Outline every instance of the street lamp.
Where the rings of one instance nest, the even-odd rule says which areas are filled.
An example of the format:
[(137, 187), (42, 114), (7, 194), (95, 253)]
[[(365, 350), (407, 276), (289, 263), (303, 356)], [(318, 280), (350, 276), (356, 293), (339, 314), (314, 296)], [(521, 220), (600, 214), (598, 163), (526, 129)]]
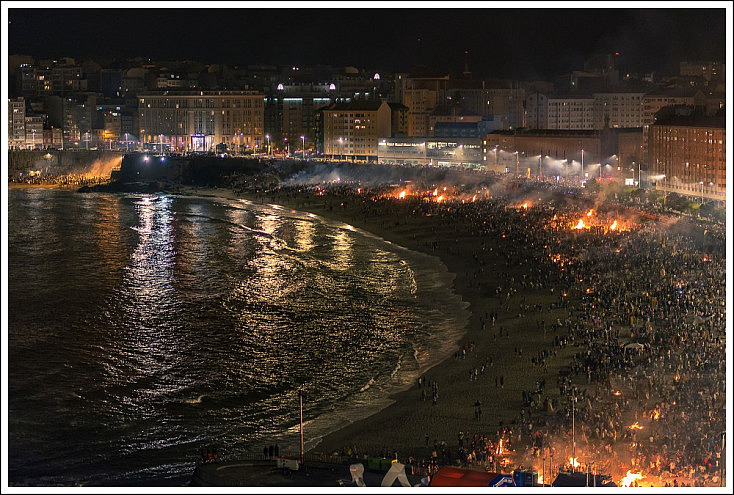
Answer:
[(542, 181), (543, 178), (542, 173), (542, 153), (538, 155), (539, 161), (539, 179)]
[(581, 180), (583, 183), (584, 173), (584, 149), (581, 149)]
[(269, 134), (265, 134), (267, 135), (265, 136), (267, 141), (268, 155), (272, 154), (271, 153), (270, 142), (270, 136)]
[(516, 155), (516, 176), (519, 176), (519, 153), (517, 150), (513, 153)]
[[(638, 180), (637, 182), (639, 187), (641, 187), (641, 178), (639, 175), (639, 164), (637, 164), (638, 168)], [(634, 168), (637, 162), (633, 161), (631, 170), (633, 173), (633, 180), (634, 178)]]
[(305, 158), (305, 136), (300, 136), (300, 137), (302, 141), (302, 158), (306, 159)]

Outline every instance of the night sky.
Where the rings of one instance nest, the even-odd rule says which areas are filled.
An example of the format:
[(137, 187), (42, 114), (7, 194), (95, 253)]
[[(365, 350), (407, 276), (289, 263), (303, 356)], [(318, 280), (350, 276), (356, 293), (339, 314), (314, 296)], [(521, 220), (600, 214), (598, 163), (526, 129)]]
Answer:
[(92, 58), (97, 60), (141, 56), (156, 59), (186, 59), (240, 65), (259, 63), (296, 65), (323, 64), (335, 66), (350, 65), (371, 70), (404, 71), (420, 63), (448, 73), (463, 70), (465, 49), (470, 51), (470, 69), (480, 77), (546, 78), (572, 70), (582, 69), (584, 59), (594, 52), (620, 51), (619, 65), (623, 71), (659, 71), (677, 73), (679, 60), (725, 60), (725, 9), (467, 9), (419, 9), (407, 8), (393, 9), (93, 9), (9, 9), (9, 53), (48, 57)]

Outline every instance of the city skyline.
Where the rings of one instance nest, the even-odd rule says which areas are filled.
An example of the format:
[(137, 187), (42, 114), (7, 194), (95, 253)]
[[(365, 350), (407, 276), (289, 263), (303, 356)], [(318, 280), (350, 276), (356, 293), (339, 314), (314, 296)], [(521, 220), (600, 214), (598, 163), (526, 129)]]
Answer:
[(509, 77), (528, 80), (546, 78), (582, 67), (584, 60), (597, 53), (617, 53), (621, 70), (673, 72), (681, 60), (725, 60), (725, 9), (599, 9), (461, 8), (453, 10), (424, 8), (366, 9), (301, 8), (297, 9), (168, 9), (9, 9), (9, 53), (45, 58), (63, 57), (120, 59), (143, 57), (241, 65), (256, 64), (353, 66), (397, 72), (422, 64), (444, 73), (460, 73), (464, 68), (466, 51), (470, 70), (477, 77)]

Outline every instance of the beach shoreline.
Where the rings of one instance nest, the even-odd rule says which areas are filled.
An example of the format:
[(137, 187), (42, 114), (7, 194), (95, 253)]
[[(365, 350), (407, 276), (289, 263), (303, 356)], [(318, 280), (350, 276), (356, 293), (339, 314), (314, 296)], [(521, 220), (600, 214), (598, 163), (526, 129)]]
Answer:
[[(561, 350), (544, 371), (522, 363), (535, 353), (550, 346), (553, 337), (536, 328), (536, 318), (551, 322), (565, 314), (564, 310), (549, 310), (537, 315), (521, 315), (518, 303), (546, 305), (557, 298), (549, 289), (537, 290), (516, 286), (514, 294), (507, 301), (488, 293), (487, 288), (507, 284), (498, 274), (507, 270), (504, 259), (495, 251), (479, 274), (473, 256), (481, 250), (479, 240), (461, 232), (460, 226), (438, 225), (434, 218), (391, 218), (388, 211), (359, 219), (359, 204), (338, 204), (303, 193), (293, 196), (281, 193), (240, 195), (228, 189), (184, 188), (178, 194), (246, 200), (258, 204), (275, 204), (304, 213), (312, 213), (328, 220), (345, 223), (402, 248), (437, 258), (453, 277), (452, 289), (468, 306), (469, 318), (456, 351), (461, 352), (462, 344), (468, 350), (464, 358), (448, 357), (430, 367), (423, 377), (438, 385), (439, 397), (436, 404), (422, 398), (422, 390), (416, 385), (388, 397), (392, 403), (368, 417), (343, 426), (320, 438), (309, 452), (329, 454), (353, 452), (374, 455), (398, 453), (399, 457), (428, 457), (436, 444), (444, 442), (452, 448), (458, 447), (457, 434), (492, 434), (503, 426), (511, 426), (519, 416), (522, 405), (522, 391), (532, 389), (540, 378), (552, 384), (560, 369), (568, 365), (574, 352), (571, 348)], [(482, 375), (470, 380), (471, 370), (477, 370), (491, 360)], [(482, 419), (476, 419), (474, 403), (482, 402)], [(525, 267), (510, 267), (513, 276), (520, 278)], [(499, 315), (494, 326), (486, 317), (493, 312)], [(517, 346), (528, 357), (518, 359)], [(453, 237), (456, 241), (451, 245), (444, 241)], [(443, 246), (433, 248), (435, 242), (442, 242)], [(551, 398), (560, 394), (548, 391)], [(503, 386), (496, 386), (499, 377)], [(303, 436), (309, 437), (306, 427)]]

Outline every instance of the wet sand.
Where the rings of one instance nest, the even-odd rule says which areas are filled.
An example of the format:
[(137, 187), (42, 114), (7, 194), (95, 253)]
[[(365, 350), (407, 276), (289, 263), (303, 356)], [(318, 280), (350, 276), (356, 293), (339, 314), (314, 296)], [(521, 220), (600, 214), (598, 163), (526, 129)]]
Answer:
[[(566, 317), (567, 309), (548, 310), (548, 303), (558, 299), (550, 290), (523, 289), (518, 282), (527, 267), (519, 266), (507, 267), (504, 259), (496, 254), (481, 251), (481, 240), (469, 235), (463, 224), (445, 224), (436, 217), (408, 217), (409, 209), (400, 204), (395, 211), (363, 216), (360, 204), (302, 193), (297, 195), (277, 194), (240, 196), (225, 189), (185, 189), (184, 194), (247, 199), (256, 203), (275, 204), (349, 224), (406, 248), (433, 256), (455, 274), (454, 289), (468, 304), (471, 315), (462, 344), (474, 343), (474, 351), (467, 350), (466, 358), (457, 360), (451, 355), (428, 371), (424, 377), (438, 384), (438, 402), (432, 405), (430, 388), (424, 402), (417, 384), (410, 389), (393, 396), (394, 403), (376, 414), (327, 435), (312, 451), (330, 454), (354, 446), (359, 454), (398, 453), (401, 458), (409, 456), (421, 457), (429, 455), (435, 441), (445, 441), (450, 448), (455, 449), (459, 432), (493, 434), (502, 424), (509, 425), (518, 418), (522, 405), (522, 390), (534, 390), (537, 379), (544, 378), (546, 382), (546, 397), (559, 397), (556, 379), (559, 369), (566, 366), (577, 349), (571, 346), (558, 350), (558, 355), (549, 358), (547, 370), (532, 365), (530, 358), (543, 349), (552, 349), (553, 333), (537, 329), (537, 321), (543, 319), (549, 324)], [(507, 283), (496, 274), (509, 271), (514, 277), (516, 293), (507, 300), (503, 294), (501, 302), (494, 289), (501, 284), (507, 290)], [(531, 311), (521, 317), (519, 305), (523, 296), (527, 305), (542, 303), (546, 309), (542, 314)], [(470, 380), (470, 369), (480, 369), (489, 356), (493, 362), (477, 380)], [(498, 318), (495, 325), (489, 319), (483, 330), (479, 318), (496, 311)], [(476, 420), (474, 403), (481, 401), (482, 419)], [(481, 273), (473, 254), (480, 254), (485, 264)], [(495, 378), (504, 377), (504, 387), (495, 387)], [(510, 335), (500, 337), (500, 326)], [(515, 347), (522, 347), (522, 357), (516, 354)], [(307, 425), (303, 434), (309, 440)], [(433, 249), (433, 242), (438, 242), (438, 249)], [(497, 244), (490, 244), (497, 252)]]

